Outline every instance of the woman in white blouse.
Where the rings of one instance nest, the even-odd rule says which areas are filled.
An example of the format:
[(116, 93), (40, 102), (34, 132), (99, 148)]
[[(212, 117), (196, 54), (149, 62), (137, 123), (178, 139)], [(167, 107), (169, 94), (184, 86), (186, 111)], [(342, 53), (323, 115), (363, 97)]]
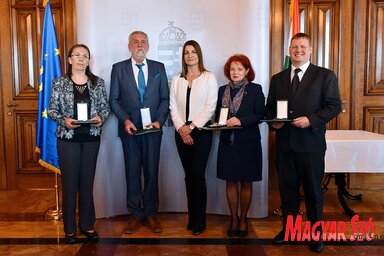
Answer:
[(206, 229), (206, 213), (207, 195), (205, 177), (205, 171), (212, 143), (212, 132), (197, 129), (208, 124), (209, 124), (214, 114), (217, 100), (218, 86), (215, 75), (205, 69), (200, 45), (195, 40), (190, 40), (184, 44), (182, 52), (182, 70), (181, 74), (174, 76), (171, 86), (170, 97), (170, 111), (172, 120), (176, 131), (175, 136), (176, 144), (178, 151), (185, 173), (186, 190), (188, 202), (188, 220), (187, 229), (192, 231), (193, 235), (199, 235)]

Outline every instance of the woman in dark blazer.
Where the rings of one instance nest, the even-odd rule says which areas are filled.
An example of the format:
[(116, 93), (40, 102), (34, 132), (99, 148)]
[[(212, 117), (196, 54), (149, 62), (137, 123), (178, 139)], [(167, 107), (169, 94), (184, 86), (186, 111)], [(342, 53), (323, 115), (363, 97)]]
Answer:
[[(217, 118), (222, 108), (228, 108), (228, 118), (226, 122), (227, 126), (240, 126), (242, 129), (227, 129), (221, 131), (217, 163), (217, 177), (226, 181), (226, 193), (229, 206), (231, 213), (231, 222), (228, 229), (228, 236), (248, 236), (247, 214), (249, 209), (252, 197), (252, 182), (262, 180), (262, 159), (261, 138), (259, 128), (259, 124), (264, 115), (264, 109), (265, 99), (261, 85), (250, 82), (255, 78), (255, 73), (247, 56), (240, 54), (230, 57), (224, 67), (224, 74), (229, 80), (228, 84), (220, 87), (218, 97), (216, 112)], [(237, 215), (240, 207), (240, 217)]]

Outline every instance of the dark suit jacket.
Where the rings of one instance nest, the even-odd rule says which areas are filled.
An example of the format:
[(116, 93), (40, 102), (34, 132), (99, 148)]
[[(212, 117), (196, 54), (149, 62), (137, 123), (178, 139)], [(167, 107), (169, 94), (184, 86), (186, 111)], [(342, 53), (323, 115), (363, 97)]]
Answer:
[[(234, 130), (235, 142), (243, 144), (251, 143), (255, 143), (255, 141), (260, 141), (261, 138), (258, 124), (259, 124), (261, 119), (263, 119), (265, 111), (265, 98), (260, 84), (249, 83), (246, 87), (242, 101), (237, 113), (236, 116), (240, 121), (243, 128)], [(219, 87), (218, 98), (216, 112), (216, 117), (218, 117), (222, 106), (222, 100), (226, 85)], [(220, 137), (220, 142), (230, 143), (230, 137), (233, 130), (222, 130)]]
[(124, 128), (124, 121), (127, 119), (131, 120), (137, 128), (141, 128), (142, 124), (140, 110), (142, 108), (150, 107), (151, 118), (152, 122), (158, 121), (162, 125), (167, 119), (169, 111), (169, 91), (167, 78), (165, 68), (163, 64), (159, 62), (147, 59), (148, 73), (147, 85), (143, 103), (141, 103), (139, 91), (135, 79), (132, 67), (132, 60), (130, 59), (112, 65), (110, 95), (109, 101), (111, 109), (118, 119), (120, 124), (119, 127), (119, 136), (125, 133)]
[(290, 86), (291, 80), (290, 76), (291, 68), (287, 69), (275, 75), (271, 78), (269, 93), (267, 100), (266, 111), (266, 119), (272, 119), (276, 117), (276, 100), (289, 100), (288, 117), (292, 119), (302, 116), (306, 116), (309, 119), (311, 126), (307, 128), (303, 129), (295, 127), (287, 123), (280, 129), (276, 130), (276, 149), (282, 151), (292, 150), (296, 152), (316, 152), (326, 150), (326, 143), (325, 139), (326, 123), (338, 115), (341, 109), (341, 103), (337, 79), (334, 73), (330, 70), (310, 64), (303, 77), (295, 94), (291, 96), (291, 90)]

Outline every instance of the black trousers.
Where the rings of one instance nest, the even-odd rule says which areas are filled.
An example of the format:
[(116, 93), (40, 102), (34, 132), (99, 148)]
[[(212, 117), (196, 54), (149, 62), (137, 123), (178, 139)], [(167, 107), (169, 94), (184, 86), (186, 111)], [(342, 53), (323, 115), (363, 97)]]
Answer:
[(207, 193), (205, 177), (206, 166), (207, 164), (212, 144), (212, 133), (208, 131), (201, 131), (196, 128), (192, 131), (191, 135), (194, 141), (194, 145), (185, 145), (177, 132), (175, 132), (175, 137), (177, 149), (185, 172), (185, 177), (186, 191), (188, 203), (188, 228), (199, 230), (206, 228), (206, 215)]
[(80, 229), (86, 231), (94, 229), (95, 219), (95, 212), (93, 196), (93, 186), (97, 159), (100, 143), (100, 141), (90, 142), (70, 142), (62, 140), (57, 140), (57, 146), (61, 172), (62, 189), (63, 199), (62, 208), (63, 214), (64, 232), (68, 234), (76, 233), (76, 198), (78, 192), (78, 206), (79, 220), (78, 225)]
[(288, 215), (292, 215), (295, 217), (298, 213), (300, 206), (300, 186), (302, 186), (304, 192), (307, 215), (307, 219), (313, 223), (322, 219), (323, 207), (322, 179), (323, 179), (325, 165), (324, 164), (325, 151), (317, 152), (298, 152), (288, 151), (286, 152), (278, 151), (276, 156), (281, 201), (282, 205), (283, 222), (284, 228), (286, 223), (286, 219)]

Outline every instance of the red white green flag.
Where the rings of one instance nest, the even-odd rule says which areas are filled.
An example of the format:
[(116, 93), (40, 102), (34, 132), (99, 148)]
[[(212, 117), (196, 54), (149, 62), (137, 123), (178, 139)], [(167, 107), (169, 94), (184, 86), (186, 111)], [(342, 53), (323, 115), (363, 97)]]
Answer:
[(289, 68), (291, 61), (290, 63), (289, 49), (290, 41), (293, 35), (300, 32), (300, 27), (299, 20), (300, 22), (299, 15), (299, 9), (298, 0), (291, 0), (290, 3), (290, 11), (289, 13), (290, 23), (289, 38), (287, 52), (285, 58), (284, 65), (284, 69), (285, 69)]

